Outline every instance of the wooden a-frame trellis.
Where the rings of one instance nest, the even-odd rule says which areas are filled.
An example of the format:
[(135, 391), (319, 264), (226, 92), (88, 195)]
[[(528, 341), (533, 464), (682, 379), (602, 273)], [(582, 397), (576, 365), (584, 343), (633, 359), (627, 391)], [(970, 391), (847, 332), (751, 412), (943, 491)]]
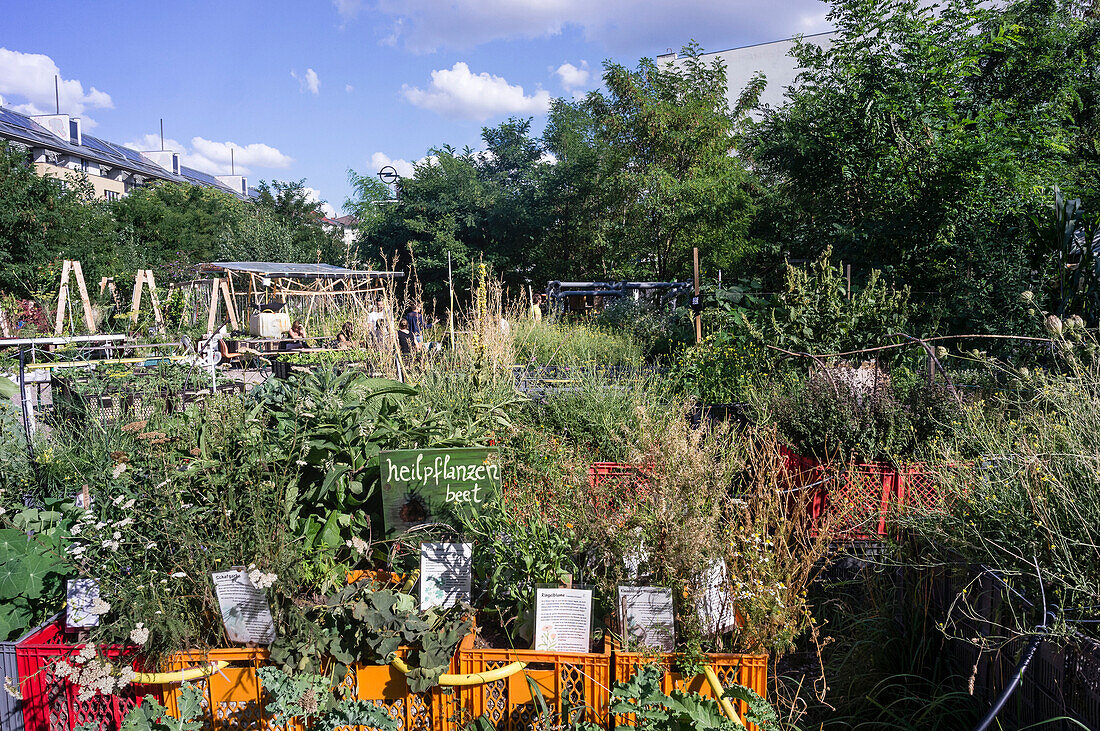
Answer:
[(71, 309), (71, 299), (69, 294), (70, 278), (75, 278), (76, 283), (83, 311), (84, 322), (90, 334), (96, 334), (95, 320), (80, 261), (76, 260), (63, 260), (54, 331), (54, 336), (58, 338), (62, 334), (66, 319), (75, 326)]

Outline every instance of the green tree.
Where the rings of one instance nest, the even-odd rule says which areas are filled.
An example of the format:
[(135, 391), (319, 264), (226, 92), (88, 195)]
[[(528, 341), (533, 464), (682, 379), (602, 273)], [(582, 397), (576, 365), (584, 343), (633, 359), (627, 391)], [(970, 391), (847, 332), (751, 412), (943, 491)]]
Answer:
[(996, 6), (972, 0), (951, 0), (935, 6), (913, 0), (836, 0), (828, 18), (838, 31), (831, 45), (798, 44), (793, 52), (804, 70), (785, 107), (771, 111), (741, 139), (740, 150), (770, 192), (755, 232), (794, 257), (815, 258), (831, 247), (840, 260), (854, 263), (857, 273), (879, 268), (886, 278), (910, 285), (920, 298), (925, 326), (940, 316), (950, 330), (987, 332), (1026, 327), (1018, 293), (1027, 286), (1029, 242), (1027, 220), (1044, 202), (1051, 185), (1064, 179), (1095, 188), (1096, 145), (1094, 111), (1097, 57), (1095, 21), (1084, 17), (1082, 5), (1054, 0), (1028, 0)]
[(321, 222), (325, 215), (322, 201), (316, 199), (306, 188), (305, 179), (295, 181), (261, 181), (258, 187), (259, 194), (255, 202), (256, 207), (271, 214), (274, 219), (292, 232), (293, 242), (292, 251), (296, 262), (320, 262), (341, 265), (345, 262), (345, 252), (340, 235), (334, 230), (327, 229)]
[(114, 223), (105, 204), (97, 200), (83, 173), (74, 173), (63, 180), (38, 175), (23, 150), (0, 140), (0, 291), (30, 298), (41, 296), (56, 286), (56, 274), (49, 266), (58, 260), (67, 258), (80, 260), (88, 281), (110, 273), (118, 258)]
[(157, 183), (137, 188), (111, 204), (111, 210), (117, 221), (127, 266), (131, 270), (146, 267), (162, 267), (170, 278), (188, 276), (191, 265), (215, 259), (225, 235), (237, 226), (250, 212), (249, 204), (228, 193), (195, 185), (171, 183)]
[(608, 92), (591, 92), (586, 99), (604, 147), (602, 175), (606, 184), (607, 256), (611, 258), (611, 271), (621, 276), (684, 277), (691, 271), (691, 247), (699, 247), (705, 265), (713, 269), (731, 267), (749, 251), (748, 229), (755, 209), (747, 191), (748, 177), (741, 162), (733, 155), (734, 118), (726, 102), (726, 69), (719, 59), (708, 65), (700, 58), (701, 50), (694, 43), (684, 48), (680, 64), (659, 64), (643, 58), (634, 72), (616, 63), (605, 63), (604, 82)]

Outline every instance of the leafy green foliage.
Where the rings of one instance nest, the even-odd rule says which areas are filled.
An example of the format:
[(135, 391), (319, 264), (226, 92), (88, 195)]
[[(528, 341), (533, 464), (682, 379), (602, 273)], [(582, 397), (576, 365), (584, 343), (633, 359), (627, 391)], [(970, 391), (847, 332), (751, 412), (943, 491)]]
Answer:
[(120, 726), (120, 731), (199, 731), (204, 725), (203, 719), (205, 712), (202, 706), (203, 692), (191, 684), (185, 683), (180, 688), (178, 699), (179, 719), (172, 717), (166, 708), (152, 696), (145, 696), (139, 704), (130, 709), (124, 717)]
[(336, 672), (341, 678), (354, 663), (388, 664), (401, 646), (410, 647), (408, 682), (412, 692), (422, 692), (436, 685), (440, 675), (446, 671), (458, 645), (470, 628), (470, 607), (434, 608), (422, 613), (414, 596), (390, 590), (376, 590), (366, 581), (343, 588), (303, 614), (300, 621), (313, 629), (278, 640), (272, 648), (272, 660), (285, 669), (319, 671), (322, 660), (330, 657), (337, 662)]
[(743, 729), (744, 725), (725, 716), (717, 701), (689, 692), (674, 690), (669, 696), (661, 691), (662, 668), (652, 665), (644, 665), (630, 680), (618, 684), (612, 689), (610, 711), (616, 714), (634, 713), (640, 726), (661, 731), (722, 730)]
[(94, 191), (78, 172), (65, 179), (38, 176), (26, 152), (0, 140), (0, 291), (38, 299), (51, 289), (56, 270), (51, 271), (50, 263), (61, 258), (83, 259), (85, 277), (92, 281), (102, 275), (115, 273), (110, 269), (119, 263), (119, 254), (115, 241), (115, 225), (104, 202), (94, 200)]
[(71, 524), (71, 517), (67, 520), (59, 500), (50, 500), (47, 509), (23, 508), (17, 512), (5, 515), (6, 501), (0, 500), (0, 514), (11, 520), (0, 520), (0, 535), (0, 642), (16, 638), (48, 614), (61, 606), (64, 592), (64, 580), (73, 570), (66, 558), (65, 551), (68, 535), (65, 527)]
[(299, 720), (315, 731), (335, 731), (339, 728), (348, 727), (356, 728), (360, 727), (375, 728), (385, 731), (395, 731), (400, 725), (396, 719), (391, 718), (386, 709), (367, 702), (336, 696), (345, 695), (348, 689), (339, 683), (333, 688), (327, 676), (304, 672), (289, 675), (277, 667), (261, 667), (256, 672), (263, 685), (264, 693), (272, 701), (264, 708), (271, 716), (272, 723), (279, 725), (287, 724), (294, 720)]
[(757, 232), (762, 238), (777, 241), (791, 256), (813, 258), (829, 247), (858, 273), (880, 268), (888, 280), (906, 284), (921, 295), (923, 322), (942, 321), (953, 332), (1013, 331), (1028, 326), (1017, 295), (1028, 274), (1028, 217), (1038, 211), (1052, 183), (1083, 190), (1096, 187), (1096, 59), (1095, 22), (1085, 3), (1025, 1), (994, 5), (971, 0), (954, 0), (934, 6), (912, 0), (838, 0), (827, 17), (838, 33), (826, 47), (802, 43), (793, 51), (803, 71), (784, 108), (766, 112), (738, 144), (743, 155), (752, 162), (768, 194)]

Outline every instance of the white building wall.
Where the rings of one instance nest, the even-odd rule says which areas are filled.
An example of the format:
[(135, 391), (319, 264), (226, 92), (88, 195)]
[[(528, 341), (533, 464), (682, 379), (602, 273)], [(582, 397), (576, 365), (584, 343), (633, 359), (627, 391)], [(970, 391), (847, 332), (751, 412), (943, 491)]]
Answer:
[[(732, 109), (746, 86), (757, 72), (764, 72), (768, 82), (760, 98), (761, 104), (775, 108), (785, 104), (785, 92), (795, 80), (799, 70), (795, 59), (788, 54), (795, 44), (793, 39), (777, 41), (721, 51), (701, 54), (700, 59), (708, 64), (718, 57), (725, 63), (728, 83), (727, 100)], [(805, 41), (827, 47), (836, 35), (830, 32), (803, 37)], [(656, 57), (657, 62), (683, 63), (675, 53)]]

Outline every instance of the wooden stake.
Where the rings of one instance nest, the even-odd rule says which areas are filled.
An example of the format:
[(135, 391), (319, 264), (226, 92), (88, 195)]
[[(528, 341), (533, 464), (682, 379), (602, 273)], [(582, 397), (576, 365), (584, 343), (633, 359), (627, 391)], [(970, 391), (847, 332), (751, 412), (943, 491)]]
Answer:
[(76, 279), (77, 286), (84, 312), (85, 323), (90, 334), (96, 334), (96, 329), (94, 316), (82, 270), (81, 262), (77, 260), (72, 262), (72, 269)]
[(448, 251), (447, 257), (448, 263), (448, 284), (450, 301), (450, 305), (448, 311), (448, 326), (450, 334), (450, 341), (451, 349), (455, 349), (456, 345), (455, 341), (454, 320), (455, 292), (454, 294), (453, 280), (452, 261), (451, 253)]
[(68, 284), (72, 262), (69, 260), (64, 260), (61, 276), (61, 280), (58, 298), (58, 303), (55, 321), (54, 336), (57, 337), (61, 335), (63, 326), (68, 297)]
[(159, 327), (164, 325), (159, 302), (159, 298), (156, 292), (156, 286), (154, 276), (152, 270), (147, 269), (145, 272), (145, 278), (149, 288), (150, 296), (154, 311), (155, 322)]
[(211, 289), (211, 293), (209, 305), (209, 311), (207, 323), (207, 336), (213, 335), (217, 312), (221, 279), (216, 277), (212, 279)]
[(700, 276), (699, 251), (696, 246), (693, 251), (694, 289), (694, 293), (695, 303), (699, 303), (694, 305), (696, 307), (694, 319), (696, 344), (700, 343), (702, 338), (701, 331), (701, 310), (699, 307), (700, 301)]
[(132, 298), (130, 316), (132, 325), (136, 325), (138, 318), (144, 281), (144, 274), (145, 270), (138, 270), (136, 275), (134, 288)]
[(225, 301), (226, 308), (232, 329), (236, 331), (240, 329), (233, 298), (229, 283), (223, 279), (220, 286), (221, 292)]

